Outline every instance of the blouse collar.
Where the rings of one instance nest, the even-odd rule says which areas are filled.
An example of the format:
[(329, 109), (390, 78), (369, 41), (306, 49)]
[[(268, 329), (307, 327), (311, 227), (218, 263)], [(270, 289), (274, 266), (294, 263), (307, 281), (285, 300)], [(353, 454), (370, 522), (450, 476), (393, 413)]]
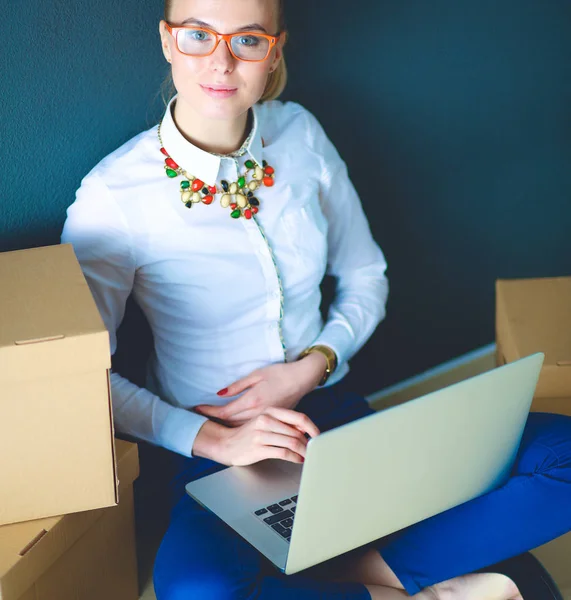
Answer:
[[(235, 160), (231, 155), (222, 157), (202, 150), (187, 140), (178, 129), (174, 121), (171, 108), (176, 100), (176, 95), (169, 103), (162, 121), (160, 132), (164, 147), (174, 161), (189, 173), (203, 181), (208, 185), (215, 185), (222, 160)], [(258, 165), (262, 165), (262, 141), (259, 123), (258, 105), (254, 105), (252, 109), (253, 113), (253, 126), (252, 133), (245, 149)]]

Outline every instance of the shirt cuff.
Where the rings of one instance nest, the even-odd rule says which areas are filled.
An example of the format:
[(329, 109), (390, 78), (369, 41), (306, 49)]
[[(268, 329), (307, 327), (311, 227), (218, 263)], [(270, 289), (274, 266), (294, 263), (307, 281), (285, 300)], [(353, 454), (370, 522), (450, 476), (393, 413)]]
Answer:
[(337, 322), (327, 322), (317, 339), (310, 345), (325, 345), (331, 348), (335, 353), (337, 357), (337, 365), (338, 367), (347, 361), (350, 357), (351, 349), (354, 343), (353, 333), (349, 331), (345, 325)]
[(199, 431), (208, 418), (186, 409), (175, 407), (171, 407), (161, 429), (160, 440), (160, 445), (171, 451), (190, 457), (194, 457), (192, 452), (195, 439)]

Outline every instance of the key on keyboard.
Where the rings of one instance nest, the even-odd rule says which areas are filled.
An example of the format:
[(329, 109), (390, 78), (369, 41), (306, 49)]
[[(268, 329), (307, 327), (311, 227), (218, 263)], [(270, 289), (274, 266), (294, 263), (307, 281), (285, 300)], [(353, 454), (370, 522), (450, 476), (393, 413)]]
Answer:
[[(255, 511), (254, 514), (258, 517), (263, 518), (263, 521), (284, 539), (288, 542), (290, 542), (296, 507), (297, 499), (296, 495)], [(269, 512), (271, 515), (264, 517)], [(285, 509), (282, 507), (289, 507)]]
[(264, 522), (268, 524), (269, 525), (279, 522), (293, 516), (293, 512), (292, 514), (291, 511), (282, 511), (284, 512), (280, 513), (264, 518)]

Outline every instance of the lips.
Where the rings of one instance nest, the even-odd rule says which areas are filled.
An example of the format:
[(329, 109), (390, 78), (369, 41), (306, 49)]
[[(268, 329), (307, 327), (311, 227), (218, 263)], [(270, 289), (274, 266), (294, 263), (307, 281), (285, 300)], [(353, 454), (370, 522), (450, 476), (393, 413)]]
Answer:
[(223, 85), (209, 84), (201, 84), (202, 87), (216, 91), (235, 91), (237, 88), (227, 86)]
[(203, 92), (210, 97), (219, 100), (224, 99), (228, 99), (234, 97), (237, 93), (237, 88), (230, 88), (226, 86), (213, 84), (200, 85)]

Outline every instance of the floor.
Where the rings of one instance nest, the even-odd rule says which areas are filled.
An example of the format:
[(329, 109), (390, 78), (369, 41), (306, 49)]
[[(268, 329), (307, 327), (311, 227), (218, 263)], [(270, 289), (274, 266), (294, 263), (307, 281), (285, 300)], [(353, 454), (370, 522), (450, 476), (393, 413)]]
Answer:
[(150, 580), (148, 584), (144, 590), (143, 594), (140, 599), (141, 600), (156, 600), (156, 598), (151, 581)]

